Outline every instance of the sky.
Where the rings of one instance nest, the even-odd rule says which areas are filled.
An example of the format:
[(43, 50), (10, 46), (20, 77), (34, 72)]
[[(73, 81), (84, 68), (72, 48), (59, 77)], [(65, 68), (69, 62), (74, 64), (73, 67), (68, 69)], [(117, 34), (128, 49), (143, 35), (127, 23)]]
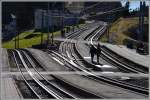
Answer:
[[(131, 11), (135, 9), (140, 7), (140, 0), (130, 0), (130, 5), (129, 9), (131, 9)], [(125, 4), (127, 0), (123, 0), (121, 1), (122, 5), (126, 5)], [(146, 2), (146, 4), (147, 6), (149, 2), (148, 1), (148, 0), (142, 0)]]

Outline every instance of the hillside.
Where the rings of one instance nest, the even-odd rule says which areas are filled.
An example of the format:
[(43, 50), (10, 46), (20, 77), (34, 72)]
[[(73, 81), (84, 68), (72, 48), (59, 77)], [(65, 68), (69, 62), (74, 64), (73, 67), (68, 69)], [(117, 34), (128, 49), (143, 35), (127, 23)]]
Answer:
[[(32, 45), (37, 45), (41, 43), (41, 35), (42, 33), (40, 32), (33, 32), (33, 30), (29, 30), (31, 31), (22, 32), (24, 33), (19, 34), (19, 47), (22, 48), (32, 47)], [(15, 36), (13, 39), (7, 42), (4, 42), (2, 45), (3, 48), (6, 48), (11, 49), (15, 47)], [(48, 39), (47, 38), (47, 33), (43, 33), (43, 39), (44, 40)], [(56, 31), (55, 33), (54, 31), (54, 36), (56, 36), (60, 35), (60, 31)]]
[[(118, 44), (123, 44), (123, 40), (127, 38), (132, 38), (131, 36), (134, 34), (136, 34), (131, 31), (129, 31), (133, 28), (137, 28), (138, 26), (139, 19), (138, 17), (135, 17), (131, 18), (120, 18), (113, 23), (110, 24), (109, 34), (109, 38), (111, 38), (113, 43)], [(102, 37), (101, 41), (104, 42), (108, 41), (108, 38), (106, 34)], [(145, 17), (145, 21), (144, 24), (148, 24), (148, 19), (149, 18)]]
[[(41, 35), (42, 33), (40, 32), (34, 32), (34, 30), (28, 30), (30, 31), (26, 31), (24, 32), (19, 34), (19, 48), (25, 48), (32, 47), (32, 45), (39, 45), (41, 42)], [(2, 47), (4, 48), (11, 49), (15, 47), (15, 37), (9, 41), (5, 42), (2, 43)], [(61, 31), (60, 30), (56, 30), (58, 31), (53, 32), (54, 37), (60, 36), (61, 35)], [(47, 33), (43, 33), (43, 42), (44, 41), (47, 39)], [(64, 30), (66, 31), (67, 30), (66, 27), (68, 27), (72, 28), (74, 26), (65, 26)], [(78, 24), (79, 27), (82, 27), (86, 24)], [(16, 38), (18, 37), (17, 35)], [(50, 34), (52, 34), (51, 32)]]

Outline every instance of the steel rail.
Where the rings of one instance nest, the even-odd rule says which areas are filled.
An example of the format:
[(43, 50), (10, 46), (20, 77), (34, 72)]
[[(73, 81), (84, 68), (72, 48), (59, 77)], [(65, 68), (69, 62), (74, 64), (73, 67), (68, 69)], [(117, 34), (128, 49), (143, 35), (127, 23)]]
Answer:
[(36, 96), (40, 99), (42, 99), (36, 92), (32, 87), (31, 85), (30, 87), (30, 85), (25, 78), (20, 68), (17, 60), (14, 52), (12, 51), (14, 58), (15, 61), (20, 73), (21, 73), (21, 75), (23, 79), (27, 85)]
[[(134, 88), (131, 86), (134, 86), (135, 89), (136, 87), (136, 90), (141, 91), (146, 94), (148, 94), (148, 90), (144, 88), (135, 86), (133, 85), (129, 84), (131, 85), (129, 87), (132, 88), (130, 87)], [(92, 45), (93, 39), (96, 35), (102, 31), (104, 30), (101, 30), (105, 28), (103, 26), (100, 31), (99, 29), (98, 33), (97, 31), (96, 33), (93, 37), (92, 35), (91, 43)], [(128, 83), (125, 87), (128, 87), (127, 85), (129, 85)], [(82, 71), (85, 72), (87, 71)], [(113, 81), (112, 79), (111, 81)], [(78, 68), (78, 67), (77, 66), (77, 68)], [(110, 79), (109, 78), (109, 80), (110, 80)], [(118, 82), (118, 81), (117, 80), (117, 82)], [(119, 81), (119, 83), (120, 83), (120, 82)], [(116, 83), (115, 82), (115, 84), (116, 84)], [(123, 83), (122, 84), (123, 86)], [(143, 89), (145, 90), (142, 90)]]
[[(135, 68), (125, 63), (120, 61), (120, 60), (117, 59), (119, 58), (114, 57), (110, 54), (108, 54), (110, 53), (103, 49), (105, 48), (102, 48), (102, 49), (102, 54), (109, 59), (119, 65), (132, 72), (137, 73), (145, 73), (145, 71)], [(99, 31), (95, 33), (90, 40), (92, 45), (93, 45), (93, 40), (98, 33), (99, 33)], [(94, 47), (96, 48), (95, 45)], [(101, 31), (100, 30), (100, 32), (101, 32)], [(101, 35), (100, 36), (101, 38)]]
[(42, 83), (38, 78), (34, 76), (34, 72), (33, 74), (32, 71), (29, 69), (22, 56), (18, 50), (15, 51), (18, 53), (18, 54), (25, 68), (29, 74), (38, 85), (40, 86), (46, 91), (50, 94), (57, 99), (63, 99), (63, 98), (56, 94), (51, 90), (48, 88), (47, 87), (47, 86)]
[[(117, 61), (104, 52), (104, 51), (103, 49), (101, 53), (106, 57), (112, 61), (123, 67), (128, 70), (132, 72), (138, 73), (140, 72), (136, 70), (128, 67), (121, 63)], [(101, 32), (101, 30), (97, 32), (95, 32), (97, 33), (93, 35), (92, 38), (89, 38), (91, 42), (92, 46), (93, 44), (93, 40), (96, 35), (100, 32)], [(94, 47), (96, 48), (95, 44)]]
[[(93, 45), (93, 40), (97, 34), (101, 32), (101, 31), (100, 32), (99, 31), (97, 32), (92, 36), (92, 38), (90, 38), (91, 39), (91, 43)], [(134, 86), (134, 87), (137, 87), (145, 90), (148, 91), (148, 89), (142, 87), (140, 87), (136, 85), (128, 84), (128, 85)], [(138, 73), (139, 71), (136, 71), (136, 70), (133, 71), (133, 69), (131, 68), (126, 67), (126, 66), (120, 63), (121, 65), (124, 66), (125, 68), (130, 69), (130, 71), (137, 72)], [(117, 62), (115, 60), (110, 58), (109, 56), (106, 55), (109, 59), (113, 60), (114, 62)], [(104, 52), (104, 49), (102, 53), (103, 53), (103, 55), (105, 55), (105, 53), (103, 53)], [(120, 82), (120, 81), (114, 80), (118, 82)], [(101, 37), (102, 33), (100, 34)], [(121, 82), (122, 84), (123, 82)], [(102, 31), (103, 32), (103, 31)], [(126, 83), (127, 84), (127, 83)]]
[[(135, 87), (136, 89), (140, 88), (139, 89), (141, 92), (143, 88), (143, 92), (146, 94), (148, 94), (148, 89), (141, 87), (140, 87), (136, 85), (131, 84), (127, 84), (127, 85)], [(93, 44), (93, 39), (100, 31), (101, 33), (101, 30), (97, 32), (92, 36), (91, 40), (91, 44)], [(119, 83), (124, 84), (123, 82), (118, 81), (114, 80)], [(112, 80), (114, 79), (108, 78)], [(103, 29), (103, 28), (102, 27), (102, 29)], [(101, 36), (101, 35), (100, 34), (100, 36)]]
[(27, 58), (31, 64), (34, 69), (38, 74), (39, 75), (48, 83), (52, 86), (59, 90), (60, 91), (64, 93), (71, 98), (76, 99), (78, 98), (76, 97), (75, 97), (69, 93), (63, 90), (57, 86), (51, 83), (38, 71), (35, 67), (32, 61), (30, 60), (32, 60), (25, 52), (24, 50), (23, 52), (24, 54)]
[[(97, 95), (85, 89), (81, 88), (77, 86), (72, 86), (74, 85), (70, 84), (70, 82), (63, 81), (63, 82), (63, 83), (68, 84), (68, 85), (73, 87), (80, 91), (80, 90), (86, 94), (90, 95), (95, 98), (95, 97), (98, 98), (104, 98), (104, 97)], [(55, 75), (50, 75), (55, 78), (56, 78)], [(61, 57), (65, 58), (62, 56), (61, 56)], [(58, 80), (61, 80), (62, 81), (61, 79)], [(32, 55), (32, 54), (31, 53), (31, 55)], [(36, 59), (36, 58), (35, 57), (35, 59)]]
[(110, 80), (110, 78), (102, 77), (96, 76), (98, 75), (93, 74), (91, 70), (83, 69), (81, 68), (83, 67), (81, 67), (76, 64), (65, 58), (61, 55), (53, 51), (49, 51), (51, 52), (63, 59), (67, 62), (69, 63), (77, 69), (79, 70), (77, 71), (81, 71), (87, 73), (88, 76), (92, 76), (94, 79), (99, 80), (100, 80), (107, 83), (112, 84), (126, 90), (129, 90), (135, 93), (141, 94), (142, 95), (146, 95), (144, 96), (148, 95), (148, 90), (146, 90), (144, 89), (143, 91), (143, 88), (136, 87), (132, 85), (127, 84), (129, 85), (123, 83), (117, 82), (119, 81)]
[[(67, 62), (71, 64), (73, 66), (79, 70), (84, 72), (88, 74), (87, 75), (91, 77), (91, 75), (94, 79), (102, 81), (109, 84), (114, 85), (121, 88), (126, 90), (131, 91), (138, 94), (147, 96), (148, 94), (148, 92), (145, 88), (143, 91), (143, 88), (135, 87), (132, 86), (134, 85), (128, 85), (123, 83), (123, 84), (117, 81), (116, 83), (114, 80), (103, 77), (98, 77), (100, 76), (95, 75), (90, 71), (92, 70), (83, 69), (79, 66), (73, 62), (72, 62), (66, 58), (57, 53), (53, 51), (49, 51), (63, 59)], [(99, 32), (95, 32), (96, 34), (95, 33), (93, 37), (92, 35), (92, 39), (90, 38), (88, 39), (91, 39), (91, 43), (93, 43), (93, 39), (96, 35), (102, 33), (100, 32), (104, 32), (104, 27), (103, 27), (99, 30), (97, 31)]]
[[(102, 46), (102, 50), (105, 55), (108, 56), (109, 59), (114, 59), (113, 61), (115, 62), (118, 62), (118, 64), (120, 64), (120, 65), (125, 67), (125, 66), (129, 66), (125, 68), (128, 68), (131, 67), (130, 70), (132, 70), (133, 72), (135, 72), (135, 73), (148, 73), (148, 68), (143, 66), (139, 66), (138, 64), (135, 63), (130, 61), (132, 63), (135, 65), (139, 66), (139, 68), (138, 67), (134, 67), (132, 65), (126, 63), (126, 58), (122, 57), (121, 58), (123, 58), (123, 61), (125, 61), (125, 62), (121, 62), (120, 59), (119, 60), (117, 56), (119, 56), (119, 58), (120, 58), (120, 55), (117, 54), (107, 50), (108, 48), (106, 49), (106, 47), (105, 46)], [(112, 55), (112, 53), (114, 54)], [(113, 56), (113, 55), (115, 55)], [(147, 71), (146, 71), (147, 70)]]

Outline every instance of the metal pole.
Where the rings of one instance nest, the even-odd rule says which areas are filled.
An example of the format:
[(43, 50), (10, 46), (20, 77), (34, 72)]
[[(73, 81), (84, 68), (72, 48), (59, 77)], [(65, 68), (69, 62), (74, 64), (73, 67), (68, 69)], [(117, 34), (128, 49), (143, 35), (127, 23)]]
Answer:
[[(55, 29), (53, 28), (55, 28), (54, 25), (53, 20), (56, 20), (54, 19), (53, 18), (55, 17), (51, 17), (52, 19), (51, 21), (52, 25), (52, 34), (51, 39), (52, 41), (51, 42), (52, 44), (50, 45), (53, 45), (53, 33)], [(52, 11), (51, 16), (53, 16), (53, 12)], [(53, 7), (54, 7), (54, 6), (53, 5)], [(53, 10), (53, 9), (52, 8), (52, 10)]]
[(109, 41), (109, 26), (110, 22), (109, 24), (109, 18), (107, 16), (108, 20), (108, 24), (107, 29), (107, 33), (108, 43)]
[(62, 6), (63, 7), (62, 11), (63, 9), (62, 14), (62, 27), (63, 37), (65, 37), (64, 26), (64, 2)]
[(19, 47), (19, 27), (17, 27), (18, 26), (17, 23), (17, 17), (16, 20), (16, 28), (17, 36), (17, 41), (18, 39), (17, 43), (18, 42), (17, 47), (18, 49)]
[[(48, 15), (47, 18), (47, 25), (48, 29), (47, 32), (48, 30), (47, 37), (47, 47), (48, 49), (49, 41), (49, 17)], [(47, 14), (49, 15), (49, 1), (48, 3), (47, 7), (48, 5), (47, 10)]]
[(42, 48), (43, 38), (43, 10), (42, 12), (42, 17), (41, 30), (42, 33), (41, 34), (41, 46)]
[[(51, 45), (53, 45), (53, 36), (54, 26), (53, 19), (54, 21), (53, 17), (51, 21), (52, 25), (51, 27), (52, 27), (51, 40)], [(51, 12), (51, 14), (52, 14), (52, 13)]]
[(18, 44), (17, 42), (17, 48), (19, 48), (19, 28), (17, 26), (17, 18), (16, 21), (16, 28), (17, 36), (17, 40)]
[[(15, 18), (14, 17), (15, 23), (15, 30), (16, 34), (18, 34), (17, 31), (17, 27), (16, 29), (17, 25), (16, 23), (17, 19)], [(17, 47), (17, 38), (16, 37), (18, 36), (15, 36), (15, 50)]]
[(15, 50), (16, 48), (16, 35), (15, 37)]
[(109, 24), (110, 24), (108, 21), (108, 31), (107, 29), (108, 34), (107, 32), (108, 41), (109, 43), (109, 26), (110, 28)]
[(19, 32), (17, 30), (18, 38), (18, 49), (19, 47)]
[(143, 36), (144, 26), (144, 11), (145, 5), (145, 1), (143, 1), (142, 8), (142, 14), (141, 18), (142, 16), (141, 21), (141, 25), (142, 23), (141, 28), (141, 40), (143, 40)]

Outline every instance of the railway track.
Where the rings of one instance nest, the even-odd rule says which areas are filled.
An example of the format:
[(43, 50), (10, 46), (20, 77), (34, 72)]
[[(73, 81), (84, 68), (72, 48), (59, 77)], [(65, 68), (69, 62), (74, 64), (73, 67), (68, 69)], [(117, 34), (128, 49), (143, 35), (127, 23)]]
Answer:
[[(80, 60), (77, 60), (82, 58), (78, 58), (76, 59), (77, 56), (74, 55), (77, 53), (72, 53), (74, 48), (76, 50), (77, 50), (76, 46), (75, 48), (76, 44), (72, 44), (71, 42), (69, 43), (67, 43), (65, 44), (70, 46), (64, 46), (65, 49), (69, 49), (70, 47), (70, 50), (66, 50), (71, 52), (69, 52), (70, 56), (69, 57), (68, 53), (65, 54), (67, 54), (69, 58), (74, 59), (74, 60), (76, 64), (77, 65), (82, 67), (78, 67), (76, 66), (77, 69), (81, 71), (85, 72), (90, 75), (87, 77), (91, 76), (90, 77), (92, 76), (93, 79), (100, 80), (104, 82), (108, 82), (107, 83), (115, 85), (126, 89), (131, 90), (135, 92), (138, 92), (142, 94), (148, 95), (148, 89), (138, 86), (131, 84), (126, 84), (128, 83), (124, 84), (124, 82), (121, 82), (110, 78), (102, 77), (97, 76), (90, 73), (91, 71), (92, 70), (88, 70), (80, 69), (83, 67), (80, 62), (80, 64), (77, 62)], [(100, 34), (99, 32), (95, 32), (97, 33), (93, 35), (95, 36), (92, 36), (88, 39), (91, 39), (91, 44), (92, 42), (94, 37), (98, 35), (97, 34), (101, 35)], [(104, 29), (100, 30), (101, 31), (105, 32), (102, 30)], [(80, 52), (78, 51), (77, 51), (78, 53)], [(83, 37), (85, 37), (84, 35)], [(86, 38), (88, 38), (87, 36)], [(71, 56), (73, 57), (70, 57)]]
[[(14, 50), (16, 51), (12, 51), (15, 59), (16, 64), (26, 85), (30, 91), (31, 94), (33, 94), (29, 97), (33, 98), (37, 98), (41, 99), (46, 98), (51, 98), (60, 99), (69, 98), (73, 99), (80, 98), (108, 98), (106, 97), (100, 96), (90, 92), (91, 91), (75, 86), (73, 84), (58, 77), (54, 75), (50, 75), (54, 80), (55, 81), (50, 81), (47, 79), (41, 74), (40, 73), (36, 67), (41, 65), (37, 61), (34, 57), (33, 58), (31, 53), (26, 50)], [(60, 52), (63, 53), (64, 53), (63, 56), (58, 53), (53, 51), (49, 51), (51, 56), (59, 58), (61, 62), (63, 62), (70, 70), (75, 71), (80, 71), (85, 73), (88, 75), (81, 75), (91, 80), (95, 80), (99, 82), (99, 84), (104, 84), (105, 82), (105, 86), (110, 86), (116, 88), (121, 91), (127, 91), (146, 97), (148, 96), (148, 90), (142, 87), (133, 85), (131, 84), (125, 84), (110, 78), (105, 77), (101, 77), (93, 74), (91, 69), (89, 69), (86, 67), (84, 62), (85, 62), (80, 56), (80, 54), (77, 47), (78, 44), (77, 43), (73, 43), (70, 41), (64, 41), (60, 46)], [(86, 38), (92, 40), (90, 41), (92, 44), (93, 39), (99, 35), (100, 35), (102, 31), (103, 33), (105, 28), (102, 26), (100, 26), (96, 27), (92, 27), (94, 28), (87, 31), (88, 27), (79, 31), (74, 35), (69, 35), (68, 39), (69, 38), (71, 39), (73, 38), (78, 40)], [(25, 68), (29, 75), (24, 75), (22, 68)], [(32, 84), (26, 79), (29, 77), (34, 81)], [(94, 35), (87, 37), (86, 36), (91, 33), (95, 33)], [(98, 27), (102, 27), (101, 30), (95, 31)], [(86, 65), (92, 66), (90, 64), (86, 63)], [(69, 90), (70, 87), (73, 90)], [(83, 33), (85, 34), (80, 34)], [(41, 92), (36, 92), (39, 91)], [(74, 92), (77, 91), (79, 92)]]
[[(29, 59), (31, 60), (24, 52), (20, 53), (19, 51), (16, 51), (18, 54), (24, 66), (29, 74), (38, 86), (39, 86), (40, 90), (42, 90), (44, 94), (46, 94), (46, 96), (44, 95), (43, 97), (43, 94), (39, 96), (34, 90), (34, 92), (38, 97), (39, 99), (43, 98), (41, 99), (46, 98), (54, 98), (58, 99), (69, 98), (75, 98), (75, 97), (68, 93), (62, 90), (58, 87), (51, 83), (45, 78), (44, 77), (41, 73), (40, 75), (40, 72), (37, 71), (32, 62), (31, 64), (29, 61)], [(32, 66), (33, 68), (31, 72), (31, 69), (27, 66)], [(39, 77), (43, 79), (44, 81), (44, 82), (39, 80)], [(24, 76), (24, 79), (27, 84), (27, 79), (26, 81), (25, 77), (22, 73), (22, 76)], [(22, 72), (20, 68), (19, 67), (20, 71), (21, 72)], [(33, 70), (34, 68), (34, 72)], [(47, 85), (48, 83), (48, 87)], [(29, 87), (29, 84), (28, 85)], [(31, 89), (31, 86), (30, 87)]]
[[(87, 73), (87, 75), (83, 76), (93, 80), (98, 80), (99, 81), (109, 83), (107, 84), (111, 85), (109, 84), (117, 86), (118, 88), (118, 86), (125, 89), (122, 90), (124, 91), (128, 90), (126, 91), (131, 90), (135, 92), (135, 93), (139, 93), (139, 95), (147, 95), (147, 92), (149, 91), (145, 91), (142, 87), (142, 89), (138, 87), (138, 88), (132, 85), (127, 84), (129, 85), (125, 84), (127, 85), (119, 83), (116, 81), (115, 83), (114, 80), (110, 81), (109, 77), (107, 80), (106, 77), (100, 77), (93, 74), (91, 74), (93, 73), (89, 71), (82, 68), (82, 66), (78, 66), (77, 64), (69, 62), (71, 61), (69, 60), (66, 58), (65, 58), (59, 54), (53, 51), (50, 52), (52, 52), (56, 55), (65, 60), (67, 60), (65, 61), (69, 63), (73, 65), (72, 66), (73, 66), (77, 69), (73, 69), (76, 71), (81, 71)], [(69, 67), (71, 68), (73, 67)], [(122, 91), (121, 89), (120, 91)]]
[[(111, 50), (107, 48), (107, 47), (103, 45), (101, 48), (102, 49), (102, 53), (101, 58), (102, 58), (107, 61), (111, 64), (118, 67), (119, 69), (125, 72), (134, 73), (143, 73), (148, 74), (149, 70), (148, 72), (148, 67), (143, 66), (135, 63), (117, 54)], [(93, 42), (94, 41), (96, 41), (101, 38), (101, 37), (105, 31), (104, 32), (105, 28), (104, 30), (95, 31), (95, 34), (92, 34), (92, 33), (85, 37), (84, 40), (90, 41), (91, 42), (87, 45), (91, 44), (94, 45)]]
[[(115, 61), (113, 62), (118, 62), (119, 64), (119, 65), (123, 66), (128, 69), (132, 71), (132, 72), (139, 73), (143, 73), (148, 74), (149, 72), (148, 67), (143, 66), (130, 61), (130, 60), (127, 59), (117, 54), (109, 49), (105, 46), (102, 46), (102, 50), (104, 54), (109, 56), (109, 58), (107, 57), (109, 59), (114, 59)], [(128, 67), (125, 67), (126, 66)]]
[[(111, 78), (107, 78), (114, 81), (115, 82), (121, 83), (122, 85), (125, 84), (128, 86), (131, 86), (136, 87), (140, 89), (145, 91), (146, 94), (148, 94), (148, 90), (150, 89), (143, 87), (139, 86), (135, 84), (129, 84), (125, 82), (122, 82)], [(86, 40), (86, 39), (90, 40), (91, 44), (94, 44), (92, 43), (94, 38), (96, 37), (95, 41), (96, 40), (100, 37), (97, 37), (99, 36), (103, 36), (102, 35), (104, 31), (103, 30), (99, 30), (103, 32), (101, 33), (98, 32), (100, 31), (96, 32), (95, 30), (95, 34), (92, 35), (88, 37), (85, 38), (87, 39), (83, 38)], [(76, 49), (77, 51), (77, 53), (82, 60), (84, 58), (81, 58), (81, 56), (78, 50), (79, 49)], [(137, 72), (137, 70), (136, 68), (134, 72)], [(131, 69), (130, 72), (132, 71), (133, 73), (133, 69)], [(105, 51), (107, 50), (103, 50), (103, 52)], [(103, 77), (106, 78), (108, 77)], [(98, 36), (96, 35), (98, 34)], [(77, 48), (77, 45), (76, 47)]]
[[(24, 65), (22, 64), (21, 59), (18, 56), (17, 52), (14, 51), (13, 54), (14, 55), (14, 58), (16, 62), (16, 64), (21, 74), (22, 78), (24, 81), (28, 89), (29, 89), (31, 96), (29, 96), (29, 98), (37, 98), (37, 99), (48, 98), (48, 96), (50, 97), (50, 95), (47, 95), (47, 94), (40, 94), (40, 92), (39, 92), (39, 94), (36, 92), (37, 89), (33, 87), (32, 87), (32, 85), (29, 83), (26, 77), (23, 73), (22, 69), (20, 68), (20, 64), (22, 66)], [(41, 89), (41, 87), (37, 87), (40, 88), (41, 90), (38, 91), (42, 91), (41, 93), (43, 92), (44, 93), (45, 92), (43, 89)], [(35, 85), (39, 86), (35, 83)], [(21, 94), (24, 95), (24, 94)], [(43, 91), (42, 91), (43, 90)], [(43, 92), (44, 91), (44, 92)], [(42, 96), (43, 95), (43, 96)], [(51, 98), (52, 98), (52, 97)]]
[[(37, 65), (34, 65), (33, 61), (32, 60), (23, 50), (24, 56), (26, 56), (28, 61), (29, 60), (29, 61), (32, 65), (35, 71), (38, 73), (39, 76), (41, 77), (46, 83), (43, 84), (49, 84), (51, 87), (49, 87), (51, 91), (52, 89), (53, 93), (55, 93), (58, 94), (58, 96), (56, 96), (60, 98), (63, 99), (63, 98), (74, 98), (75, 99), (76, 97), (75, 97), (69, 93), (61, 89), (61, 88), (58, 87), (50, 82), (42, 74), (40, 74), (40, 72), (34, 67), (37, 66), (38, 64)], [(29, 59), (30, 59), (30, 60)]]
[[(103, 98), (101, 97), (96, 95), (85, 90), (78, 87), (76, 87), (67, 83), (68, 82), (65, 82), (57, 78), (57, 76), (51, 75), (49, 75), (55, 79), (55, 81), (51, 82), (45, 78), (42, 74), (40, 74), (36, 68), (36, 66), (39, 66), (39, 64), (34, 65), (34, 62), (38, 62), (36, 61), (32, 61), (33, 59), (33, 57), (30, 58), (31, 54), (25, 50), (21, 50), (17, 51), (18, 55), (20, 55), (20, 59), (22, 54), (22, 57), (26, 63), (28, 65), (26, 66), (31, 66), (33, 67), (31, 71), (30, 69), (27, 69), (29, 72), (30, 75), (31, 73), (35, 75), (38, 80), (39, 76), (41, 80), (42, 78), (42, 81), (39, 80), (38, 82), (44, 86), (45, 84), (45, 88), (47, 86), (51, 92), (46, 91), (42, 93), (44, 93), (47, 92), (55, 98), (58, 99), (58, 98), (60, 99), (69, 98), (73, 99), (82, 98)], [(62, 85), (63, 83), (62, 87), (66, 87), (64, 88), (63, 89), (59, 87), (61, 82)], [(77, 93), (74, 91), (78, 90), (78, 92)], [(73, 95), (70, 93), (74, 92)], [(57, 85), (58, 83), (59, 85), (59, 86)], [(49, 84), (48, 86), (46, 85)], [(46, 97), (49, 98), (51, 97)], [(45, 89), (44, 87), (43, 89)], [(34, 69), (34, 72), (33, 70)]]

